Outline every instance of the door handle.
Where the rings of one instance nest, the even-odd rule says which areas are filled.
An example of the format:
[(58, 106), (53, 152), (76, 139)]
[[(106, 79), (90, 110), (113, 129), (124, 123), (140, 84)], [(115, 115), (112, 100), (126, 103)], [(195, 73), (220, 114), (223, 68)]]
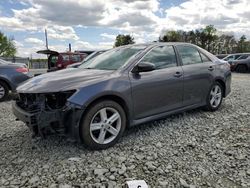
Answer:
[(178, 78), (182, 76), (182, 73), (181, 72), (177, 72), (174, 74), (175, 75), (173, 76)]
[(212, 67), (211, 65), (208, 69), (209, 71), (213, 71), (214, 69), (213, 65)]

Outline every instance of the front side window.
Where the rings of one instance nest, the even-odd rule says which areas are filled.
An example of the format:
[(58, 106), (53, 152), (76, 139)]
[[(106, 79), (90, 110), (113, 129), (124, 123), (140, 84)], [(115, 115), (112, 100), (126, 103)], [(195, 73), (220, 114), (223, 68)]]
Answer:
[(179, 52), (180, 56), (182, 60), (183, 65), (187, 65), (194, 64), (202, 63), (201, 57), (197, 49), (193, 48), (195, 47), (187, 46), (177, 45), (177, 48)]
[(202, 53), (200, 53), (201, 58), (204, 64), (206, 62), (211, 62), (211, 61), (207, 56)]
[(173, 46), (158, 46), (160, 47), (156, 47), (149, 52), (149, 53), (145, 55), (141, 62), (147, 62), (151, 63), (155, 65), (155, 69), (162, 69), (177, 66), (176, 54), (175, 53)]

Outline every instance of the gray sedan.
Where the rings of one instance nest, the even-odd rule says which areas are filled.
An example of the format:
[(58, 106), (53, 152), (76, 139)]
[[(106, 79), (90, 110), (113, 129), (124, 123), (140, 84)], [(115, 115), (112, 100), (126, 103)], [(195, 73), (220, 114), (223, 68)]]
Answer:
[(230, 93), (231, 77), (230, 67), (228, 63), (220, 60), (213, 55), (202, 49), (194, 45), (183, 43), (151, 43), (153, 44), (130, 45), (112, 49), (83, 64), (77, 69), (69, 69), (46, 74), (34, 78), (30, 80), (18, 87), (19, 98), (13, 105), (13, 111), (16, 117), (28, 125), (35, 135), (45, 136), (49, 132), (67, 133), (77, 140), (82, 141), (84, 145), (91, 149), (104, 149), (114, 145), (120, 138), (127, 127), (166, 117), (168, 115), (200, 107), (204, 107), (211, 111), (217, 110), (220, 106), (223, 99)]
[(9, 92), (10, 91), (15, 91), (15, 90), (18, 85), (19, 84), (28, 79), (32, 77), (32, 75), (30, 74), (28, 69), (26, 65), (25, 64), (17, 63), (13, 63), (0, 59), (0, 102), (5, 100), (8, 98)]

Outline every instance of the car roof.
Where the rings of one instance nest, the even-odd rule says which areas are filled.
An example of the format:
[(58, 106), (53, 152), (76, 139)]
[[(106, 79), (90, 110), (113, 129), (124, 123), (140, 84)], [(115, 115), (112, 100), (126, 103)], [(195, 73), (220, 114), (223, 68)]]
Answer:
[(152, 47), (162, 45), (175, 45), (173, 46), (178, 45), (188, 45), (196, 47), (199, 47), (195, 45), (190, 43), (180, 42), (151, 42), (149, 43), (144, 43), (132, 44), (120, 46), (117, 48), (125, 48), (131, 46), (139, 46)]
[(232, 54), (228, 54), (227, 56), (236, 55), (250, 55), (250, 53), (236, 53)]

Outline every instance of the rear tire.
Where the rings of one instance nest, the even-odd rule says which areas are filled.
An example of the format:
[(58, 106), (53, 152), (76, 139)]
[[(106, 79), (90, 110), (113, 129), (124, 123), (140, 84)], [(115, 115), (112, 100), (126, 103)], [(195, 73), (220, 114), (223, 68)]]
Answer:
[(243, 73), (247, 73), (248, 71), (247, 66), (243, 65), (238, 65), (236, 68), (236, 72)]
[(213, 111), (214, 111), (218, 110), (221, 105), (223, 98), (224, 89), (222, 85), (218, 82), (215, 82), (211, 87), (207, 96), (206, 103), (206, 110)]
[(92, 150), (96, 150), (105, 149), (110, 147), (116, 144), (121, 137), (125, 129), (126, 125), (126, 116), (124, 111), (122, 107), (117, 103), (113, 101), (109, 100), (103, 100), (105, 101), (100, 101), (91, 105), (84, 115), (80, 125), (80, 136), (83, 143), (88, 149)]
[(9, 96), (9, 87), (8, 86), (5, 82), (1, 81), (0, 82), (0, 102), (5, 101)]

